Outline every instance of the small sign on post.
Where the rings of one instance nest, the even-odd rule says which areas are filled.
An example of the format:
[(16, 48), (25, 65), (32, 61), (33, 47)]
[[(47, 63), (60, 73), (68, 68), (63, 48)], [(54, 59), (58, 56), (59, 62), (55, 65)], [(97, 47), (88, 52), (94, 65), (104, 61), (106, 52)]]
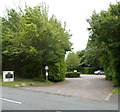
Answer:
[(9, 82), (14, 81), (14, 71), (3, 71), (3, 82)]
[(77, 72), (77, 70), (74, 70), (74, 72)]

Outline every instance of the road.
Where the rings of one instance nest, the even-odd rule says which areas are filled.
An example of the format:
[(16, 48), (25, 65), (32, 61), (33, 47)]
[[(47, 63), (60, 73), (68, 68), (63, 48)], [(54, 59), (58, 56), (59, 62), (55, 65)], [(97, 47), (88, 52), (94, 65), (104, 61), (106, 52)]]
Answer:
[(31, 91), (27, 90), (19, 89), (12, 88), (2, 87), (2, 95), (4, 95), (0, 99), (2, 102), (2, 109), (5, 110), (118, 110), (118, 106), (115, 104), (111, 104), (100, 102), (93, 101), (80, 98), (74, 97), (63, 96), (59, 95), (43, 93), (39, 92)]
[[(50, 86), (34, 87), (28, 87), (24, 89), (28, 89), (30, 90), (44, 92), (48, 93), (57, 94), (68, 96), (78, 97), (92, 100), (96, 101), (100, 101), (105, 102), (109, 100), (111, 95), (111, 93), (114, 88), (114, 86), (113, 86), (111, 81), (109, 81), (105, 80), (105, 76), (103, 75), (81, 75), (81, 78), (66, 78), (66, 82), (64, 83), (60, 83)], [(118, 101), (117, 100), (113, 102), (119, 103), (118, 102)], [(119, 98), (115, 98), (117, 99)]]

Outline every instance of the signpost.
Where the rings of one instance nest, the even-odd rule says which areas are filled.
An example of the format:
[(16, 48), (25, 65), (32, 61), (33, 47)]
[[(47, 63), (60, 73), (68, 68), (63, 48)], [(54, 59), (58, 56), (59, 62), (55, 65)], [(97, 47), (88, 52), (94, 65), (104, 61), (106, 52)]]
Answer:
[(14, 71), (3, 71), (3, 82), (9, 82), (14, 81)]
[(74, 70), (74, 72), (77, 72), (77, 70)]
[(49, 70), (48, 66), (45, 66), (46, 74), (46, 81), (48, 78), (48, 68)]

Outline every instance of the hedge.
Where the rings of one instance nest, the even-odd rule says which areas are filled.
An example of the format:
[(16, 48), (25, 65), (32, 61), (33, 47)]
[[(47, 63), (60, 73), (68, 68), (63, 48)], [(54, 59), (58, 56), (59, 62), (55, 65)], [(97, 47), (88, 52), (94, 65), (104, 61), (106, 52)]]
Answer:
[(80, 72), (67, 72), (66, 75), (66, 77), (71, 78), (76, 78), (80, 77)]

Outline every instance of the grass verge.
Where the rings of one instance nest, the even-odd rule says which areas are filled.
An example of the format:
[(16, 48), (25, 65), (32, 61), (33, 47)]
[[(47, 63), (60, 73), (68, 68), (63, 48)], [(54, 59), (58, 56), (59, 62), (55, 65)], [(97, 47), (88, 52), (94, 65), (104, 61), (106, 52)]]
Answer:
[[(27, 87), (31, 86), (30, 84), (33, 83), (31, 84), (35, 84), (33, 85), (32, 86), (39, 87), (37, 86), (43, 86), (55, 84), (54, 82), (47, 81), (43, 82), (37, 81), (26, 79), (24, 79), (16, 78), (15, 81), (11, 82), (4, 82), (0, 81), (0, 86), (4, 86), (14, 88), (20, 88), (15, 86), (15, 85), (19, 85), (19, 84), (23, 83), (26, 85), (22, 87)], [(21, 86), (20, 85), (20, 87), (21, 87)]]
[(112, 94), (120, 94), (120, 87), (117, 88), (112, 91)]

